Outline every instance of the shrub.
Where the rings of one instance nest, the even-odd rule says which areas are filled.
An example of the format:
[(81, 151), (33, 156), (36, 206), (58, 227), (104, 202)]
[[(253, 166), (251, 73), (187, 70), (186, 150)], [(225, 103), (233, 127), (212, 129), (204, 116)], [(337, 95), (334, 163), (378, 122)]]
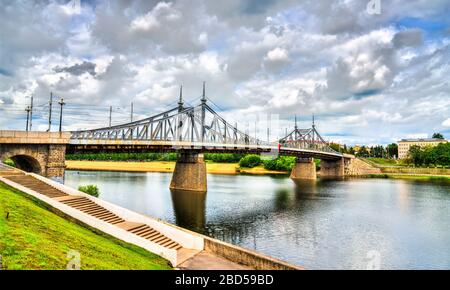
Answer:
[(240, 167), (252, 168), (261, 164), (261, 159), (259, 155), (251, 154), (249, 155), (247, 155), (240, 159), (239, 163)]
[(234, 163), (239, 162), (242, 157), (245, 155), (241, 154), (221, 153), (207, 153), (203, 156), (205, 156), (205, 160), (209, 160), (214, 162), (217, 163)]
[(285, 156), (281, 156), (277, 158), (272, 160), (265, 160), (264, 163), (264, 168), (268, 170), (288, 171), (292, 170), (293, 167), (295, 163), (295, 157)]
[(79, 186), (78, 189), (80, 191), (95, 197), (99, 197), (100, 193), (98, 187), (95, 185), (86, 185), (84, 186)]
[(7, 159), (2, 162), (6, 165), (8, 165), (12, 167), (16, 167), (16, 166), (13, 160), (9, 159)]

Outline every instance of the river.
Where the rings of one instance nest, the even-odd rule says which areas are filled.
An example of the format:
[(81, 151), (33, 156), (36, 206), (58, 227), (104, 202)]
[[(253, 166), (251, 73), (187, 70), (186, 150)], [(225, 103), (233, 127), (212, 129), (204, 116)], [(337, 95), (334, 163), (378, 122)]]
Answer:
[(146, 215), (159, 218), (189, 229), (311, 269), (363, 269), (370, 268), (393, 269), (450, 269), (450, 183), (386, 179), (321, 180), (296, 184), (286, 177), (238, 175), (208, 175), (208, 190), (207, 194), (188, 192), (172, 192), (168, 189), (172, 173), (132, 173), (120, 172), (66, 171), (65, 185), (76, 188), (80, 185), (96, 184), (101, 192), (100, 198)]

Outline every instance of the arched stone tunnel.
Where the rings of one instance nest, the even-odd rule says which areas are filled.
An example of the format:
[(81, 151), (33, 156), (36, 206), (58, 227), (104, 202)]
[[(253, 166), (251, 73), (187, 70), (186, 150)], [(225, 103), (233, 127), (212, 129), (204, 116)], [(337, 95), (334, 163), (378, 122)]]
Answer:
[(8, 159), (12, 160), (17, 168), (27, 172), (31, 172), (55, 179), (61, 179), (64, 177), (65, 163), (65, 154), (66, 146), (64, 145), (26, 144), (2, 144), (0, 147), (0, 161), (3, 162)]
[(10, 158), (14, 163), (17, 168), (27, 172), (32, 172), (38, 174), (42, 174), (42, 167), (38, 160), (31, 156), (25, 155), (15, 155), (10, 157)]

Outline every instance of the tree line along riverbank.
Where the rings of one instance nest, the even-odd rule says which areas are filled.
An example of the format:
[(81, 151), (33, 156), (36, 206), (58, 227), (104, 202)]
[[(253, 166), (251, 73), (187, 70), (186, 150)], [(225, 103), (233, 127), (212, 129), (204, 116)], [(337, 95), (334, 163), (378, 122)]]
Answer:
[[(174, 168), (177, 157), (177, 153), (96, 153), (94, 154), (68, 154), (66, 164), (68, 170), (88, 170), (111, 171), (148, 172), (172, 172)], [(273, 174), (288, 175), (290, 172), (295, 162), (295, 158), (282, 156), (274, 159), (269, 156), (234, 154), (212, 153), (214, 154), (204, 154), (207, 165), (207, 172), (213, 174)], [(450, 169), (442, 168), (418, 168), (409, 167), (404, 163), (399, 164), (397, 160), (378, 158), (364, 158), (365, 161), (381, 169), (383, 174), (367, 176), (368, 177), (391, 178), (414, 178), (422, 180), (435, 176), (440, 180), (446, 180), (450, 179)], [(320, 176), (320, 160), (315, 160), (317, 169)]]
[[(292, 169), (295, 163), (295, 157), (283, 156), (274, 159), (270, 157), (263, 157), (259, 155), (251, 154), (211, 153), (205, 153), (204, 158), (207, 163), (207, 168), (210, 173), (222, 173), (226, 174), (239, 173), (254, 173), (258, 174), (262, 173), (273, 174), (288, 174)], [(98, 161), (107, 161), (124, 162), (128, 163), (133, 162), (149, 162), (154, 163), (141, 166), (134, 166), (134, 164), (123, 165), (132, 171), (150, 171), (155, 170), (164, 172), (173, 170), (173, 164), (177, 159), (177, 153), (96, 153), (92, 154), (66, 154), (67, 166), (72, 169), (75, 166), (83, 166), (83, 168), (89, 169), (87, 163), (73, 161), (96, 161), (96, 166), (115, 168), (105, 163), (98, 163)], [(320, 160), (316, 160), (316, 165), (319, 169)], [(214, 166), (214, 164), (220, 164), (220, 166)]]

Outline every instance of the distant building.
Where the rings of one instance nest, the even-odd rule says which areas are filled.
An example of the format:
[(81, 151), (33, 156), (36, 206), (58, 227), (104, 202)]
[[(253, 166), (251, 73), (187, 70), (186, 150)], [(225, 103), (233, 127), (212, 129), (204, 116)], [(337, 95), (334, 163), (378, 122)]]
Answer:
[(447, 140), (434, 138), (415, 138), (413, 139), (403, 139), (397, 142), (398, 144), (398, 155), (399, 159), (403, 159), (407, 158), (410, 147), (415, 145), (418, 146), (422, 147), (429, 146), (436, 146), (440, 143), (443, 143), (448, 142)]

